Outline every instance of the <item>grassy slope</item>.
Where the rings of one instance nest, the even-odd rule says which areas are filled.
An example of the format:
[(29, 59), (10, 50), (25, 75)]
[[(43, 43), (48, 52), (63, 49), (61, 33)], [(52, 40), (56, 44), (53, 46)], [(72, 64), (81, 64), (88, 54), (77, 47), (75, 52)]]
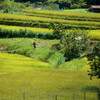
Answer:
[[(32, 38), (34, 39), (28, 38), (14, 38), (10, 39), (10, 38), (8, 39), (0, 39), (0, 46), (1, 48), (5, 48), (7, 52), (20, 54), (25, 55), (29, 57), (37, 59), (42, 61), (47, 62), (51, 65), (52, 68), (59, 67), (61, 69), (71, 69), (69, 70), (76, 69), (74, 70), (80, 69), (86, 65), (86, 62), (82, 59), (75, 59), (70, 62), (64, 63), (60, 65), (61, 66), (57, 66), (58, 61), (61, 55), (62, 55), (61, 53), (57, 51), (52, 50), (48, 49), (51, 48), (52, 45), (59, 42), (59, 40), (47, 40)], [(37, 45), (37, 47), (35, 50), (32, 45), (33, 41), (35, 41)], [(82, 62), (80, 64), (75, 62), (79, 62), (78, 61)], [(72, 66), (72, 68), (70, 67), (68, 66)], [(64, 62), (64, 58), (63, 61)]]
[[(59, 41), (57, 40), (46, 40), (48, 41), (40, 39), (37, 39), (33, 38), (35, 39), (25, 38), (14, 38), (12, 39), (0, 39), (0, 43), (1, 47), (5, 46), (6, 50), (9, 50), (6, 52), (16, 53), (28, 56), (32, 58), (38, 59), (42, 61), (48, 62), (52, 65), (56, 65), (60, 56), (61, 56), (61, 53), (57, 52), (53, 50), (51, 50), (49, 49), (54, 42), (56, 43)], [(33, 42), (34, 41), (35, 41), (37, 45), (37, 47), (38, 48), (34, 49), (32, 44)]]

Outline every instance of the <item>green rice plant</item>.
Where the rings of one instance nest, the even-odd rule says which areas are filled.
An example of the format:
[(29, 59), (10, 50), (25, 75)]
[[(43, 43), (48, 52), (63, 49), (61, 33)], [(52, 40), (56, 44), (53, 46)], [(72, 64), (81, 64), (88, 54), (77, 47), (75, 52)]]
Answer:
[(89, 33), (90, 38), (94, 40), (100, 40), (100, 30), (91, 30)]

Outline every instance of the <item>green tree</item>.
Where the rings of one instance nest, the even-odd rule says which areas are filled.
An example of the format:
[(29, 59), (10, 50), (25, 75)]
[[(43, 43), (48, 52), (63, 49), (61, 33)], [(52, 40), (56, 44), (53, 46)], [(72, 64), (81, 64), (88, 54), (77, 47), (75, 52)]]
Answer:
[(49, 29), (53, 29), (53, 36), (56, 38), (60, 39), (60, 42), (62, 42), (63, 37), (65, 33), (65, 26), (63, 24), (59, 23), (52, 23), (51, 21)]
[(90, 66), (90, 70), (88, 75), (90, 75), (90, 79), (92, 79), (93, 76), (97, 76), (95, 77), (100, 78), (100, 42), (98, 42), (91, 51), (91, 52), (88, 53), (87, 57), (90, 62), (89, 64)]
[(4, 10), (5, 13), (7, 13), (12, 10), (13, 6), (12, 6), (14, 1), (12, 0), (4, 0), (2, 3), (1, 1), (0, 8)]
[(83, 30), (74, 30), (72, 31), (65, 32), (67, 33), (62, 37), (64, 37), (62, 43), (60, 44), (62, 53), (63, 53), (66, 58), (67, 56), (67, 60), (70, 60), (74, 58), (77, 58), (83, 55), (84, 53), (85, 55), (86, 50), (89, 49), (90, 40), (87, 32)]

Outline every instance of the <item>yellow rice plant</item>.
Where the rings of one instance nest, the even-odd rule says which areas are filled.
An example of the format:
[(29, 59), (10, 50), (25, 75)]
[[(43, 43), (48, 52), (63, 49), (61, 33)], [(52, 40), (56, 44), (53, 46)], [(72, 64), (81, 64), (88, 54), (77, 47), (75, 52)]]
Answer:
[(12, 14), (14, 15), (10, 14), (0, 14), (0, 19), (3, 20), (11, 20), (24, 21), (28, 21), (33, 22), (31, 21), (35, 22), (33, 21), (37, 22), (35, 21), (44, 22), (56, 22), (68, 24), (81, 25), (85, 25), (94, 26), (98, 26), (99, 28), (100, 24), (99, 22), (95, 22), (91, 21), (93, 22), (89, 21), (78, 21), (70, 20), (56, 19), (47, 18), (39, 17), (35, 17), (22, 15)]
[(1, 53), (0, 54), (0, 74), (8, 73), (13, 72), (19, 72), (29, 70), (31, 70), (35, 68), (48, 68), (51, 66), (49, 64), (41, 61), (38, 61), (38, 60), (27, 57), (21, 55), (15, 54)]
[(38, 33), (45, 33), (43, 32), (48, 33), (54, 31), (50, 29), (50, 30), (46, 28), (39, 28), (31, 27), (27, 27), (15, 26), (2, 25), (0, 25), (0, 28), (12, 30), (18, 30), (22, 29), (25, 30), (25, 29)]
[(85, 14), (87, 13), (84, 13), (80, 12), (82, 13), (76, 12), (67, 12), (53, 11), (49, 11), (35, 10), (23, 10), (23, 12), (28, 13), (42, 14), (49, 15), (55, 15), (64, 16), (68, 16), (72, 17), (70, 16), (78, 17), (82, 17), (91, 18), (95, 18), (100, 19), (100, 14), (89, 13)]
[(100, 40), (100, 30), (91, 30), (89, 33), (90, 38), (96, 40)]

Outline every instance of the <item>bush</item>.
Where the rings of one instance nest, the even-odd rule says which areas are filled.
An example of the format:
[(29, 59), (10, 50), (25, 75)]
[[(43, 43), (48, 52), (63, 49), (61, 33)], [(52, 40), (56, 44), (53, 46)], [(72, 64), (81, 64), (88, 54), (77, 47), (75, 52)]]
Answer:
[(45, 6), (45, 9), (52, 10), (58, 10), (59, 9), (59, 5), (54, 3), (50, 3), (50, 4)]
[(63, 37), (61, 44), (61, 50), (65, 57), (66, 57), (66, 61), (67, 59), (68, 61), (74, 58), (78, 58), (78, 57), (82, 56), (82, 55), (85, 51), (89, 49), (89, 45), (90, 43), (88, 33), (87, 35), (86, 31), (82, 30), (83, 31), (79, 30), (74, 30), (72, 31), (68, 31)]
[(90, 52), (89, 51), (87, 57), (90, 62), (89, 64), (90, 66), (91, 71), (90, 69), (89, 73), (90, 77), (91, 80), (93, 76), (95, 76), (100, 79), (100, 42), (98, 42)]

